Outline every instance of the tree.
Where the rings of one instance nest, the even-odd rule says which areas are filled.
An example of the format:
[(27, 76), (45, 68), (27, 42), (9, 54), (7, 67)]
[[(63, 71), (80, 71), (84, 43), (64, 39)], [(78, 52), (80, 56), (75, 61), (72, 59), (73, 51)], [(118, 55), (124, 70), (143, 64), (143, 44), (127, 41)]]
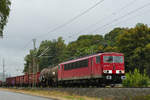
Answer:
[(144, 53), (146, 61), (148, 62), (144, 64), (146, 67), (145, 69), (147, 73), (147, 76), (148, 74), (150, 78), (150, 63), (149, 65), (150, 59), (150, 43), (149, 43), (144, 47), (146, 48), (143, 48)]
[[(56, 40), (51, 40), (53, 41), (48, 40), (42, 41), (39, 48), (37, 50), (37, 54), (36, 56), (38, 60), (39, 65), (39, 69), (42, 70), (44, 68), (49, 67), (47, 66), (52, 66), (57, 65), (57, 64), (62, 62), (66, 60), (67, 56), (66, 58), (66, 44), (65, 44), (63, 39), (61, 38), (63, 37), (60, 37)], [(25, 58), (25, 63), (24, 72), (27, 72), (29, 67), (29, 63), (31, 63), (31, 65), (33, 64), (32, 60), (34, 52), (33, 50), (30, 50), (30, 52)], [(41, 57), (40, 55), (43, 53), (43, 54)]]
[(106, 42), (109, 46), (115, 46), (116, 45), (117, 37), (125, 31), (128, 29), (122, 28), (118, 28), (120, 27), (116, 28), (111, 31), (104, 36), (104, 38)]
[(0, 36), (3, 36), (3, 31), (5, 24), (6, 26), (7, 20), (9, 15), (11, 2), (8, 0), (0, 0)]
[(77, 40), (72, 42), (68, 44), (67, 48), (70, 59), (71, 57), (74, 58), (84, 56), (95, 53), (99, 51), (100, 51), (104, 50), (101, 48), (105, 47), (103, 46), (104, 44), (104, 40), (103, 36), (99, 35), (81, 35)]
[[(25, 72), (29, 73), (29, 65), (32, 66), (33, 66), (33, 58), (35, 54), (35, 51), (34, 50), (30, 50), (29, 54), (25, 56), (24, 60), (25, 60), (24, 68), (23, 72)], [(33, 69), (30, 69), (30, 72), (33, 72)]]
[(141, 73), (143, 73), (145, 68), (146, 69), (149, 68), (149, 62), (150, 56), (147, 55), (150, 55), (146, 53), (149, 53), (150, 34), (150, 28), (147, 27), (149, 26), (142, 24), (137, 24), (135, 28), (132, 28), (125, 31), (123, 31), (123, 33), (118, 36), (116, 46), (118, 47), (118, 51), (124, 53), (125, 55), (125, 61), (126, 69), (127, 71), (131, 71), (133, 72), (136, 67), (140, 72)]

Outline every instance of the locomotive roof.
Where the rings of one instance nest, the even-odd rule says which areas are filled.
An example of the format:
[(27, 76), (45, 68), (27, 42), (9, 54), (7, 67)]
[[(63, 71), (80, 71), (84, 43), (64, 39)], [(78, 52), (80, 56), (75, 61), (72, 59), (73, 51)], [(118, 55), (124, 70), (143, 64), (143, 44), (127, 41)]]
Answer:
[(110, 52), (106, 52), (102, 53), (99, 53), (95, 54), (82, 57), (74, 59), (64, 62), (60, 63), (60, 65), (63, 64), (65, 64), (77, 61), (88, 59), (88, 58), (100, 55), (102, 55), (107, 54), (105, 55), (110, 54), (124, 55), (123, 54), (123, 53)]

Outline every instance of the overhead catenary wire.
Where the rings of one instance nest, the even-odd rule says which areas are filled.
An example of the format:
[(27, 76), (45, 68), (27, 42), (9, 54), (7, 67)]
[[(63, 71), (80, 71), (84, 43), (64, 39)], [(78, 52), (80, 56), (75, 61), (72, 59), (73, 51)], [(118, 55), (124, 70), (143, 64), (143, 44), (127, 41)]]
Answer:
[[(143, 14), (139, 16), (135, 15), (133, 18), (133, 16), (124, 20), (120, 22), (117, 22), (116, 24), (112, 25), (115, 26), (121, 23), (123, 23), (133, 19), (136, 17), (146, 16), (145, 15), (150, 13), (146, 13), (147, 11), (146, 12), (142, 12)], [(109, 28), (112, 27), (112, 26), (108, 26), (103, 29), (103, 30), (107, 29), (109, 27)], [(106, 34), (104, 33), (100, 35)], [(140, 14), (141, 14), (141, 13), (140, 12)], [(148, 25), (148, 24), (147, 23), (147, 25)]]
[[(113, 23), (115, 21), (117, 21), (121, 19), (134, 13), (150, 5), (150, 3), (146, 4), (134, 10), (129, 12), (126, 14), (115, 19), (109, 23), (106, 24), (101, 27), (100, 28), (101, 28)], [(95, 31), (97, 30), (95, 30), (91, 32), (91, 33)], [(124, 9), (126, 7), (121, 8)], [(96, 29), (98, 30), (99, 28)], [(135, 1), (137, 0), (133, 0)]]
[(143, 5), (140, 7), (127, 13), (126, 14), (119, 17), (104, 25), (99, 27), (89, 33), (93, 33), (100, 29), (101, 29), (115, 22), (120, 20), (121, 19), (133, 14), (140, 10), (149, 6), (150, 6), (150, 3), (146, 3), (148, 4)]
[[(71, 23), (77, 19), (90, 11), (99, 5), (106, 0), (101, 0), (99, 1), (87, 9), (76, 16), (64, 23), (56, 27), (45, 34), (44, 35), (46, 35), (52, 32), (54, 32), (59, 29), (62, 28)], [(25, 49), (29, 44), (30, 43), (33, 41), (31, 39), (24, 47)], [(37, 36), (36, 38), (44, 36), (42, 35)]]
[(49, 49), (49, 47), (48, 47), (45, 49), (44, 50), (38, 57), (40, 57), (44, 55), (46, 52), (47, 54), (47, 52)]
[[(43, 34), (45, 35), (50, 33), (53, 32), (57, 31), (57, 30), (62, 28), (71, 23), (77, 19), (90, 11), (99, 5), (106, 0), (101, 0), (89, 8), (79, 14), (66, 22), (61, 25), (60, 25), (53, 29), (48, 32), (49, 33)], [(41, 54), (44, 55), (47, 51), (47, 47)], [(40, 37), (44, 35), (39, 35), (41, 36), (37, 36)]]
[[(62, 24), (49, 31), (49, 32), (43, 35), (46, 35), (52, 32), (54, 32), (66, 26), (74, 21), (80, 17), (91, 11), (93, 9), (99, 5), (106, 0), (100, 0), (100, 1), (90, 7), (76, 16)], [(40, 36), (36, 36), (39, 37), (44, 36), (42, 35), (38, 35)]]
[[(137, 11), (136, 10), (139, 10), (146, 7), (145, 6), (147, 6), (147, 4), (135, 10), (131, 11), (131, 12), (127, 13), (127, 15), (126, 16), (128, 16)], [(51, 30), (51, 31), (55, 31), (56, 28), (60, 29), (59, 28), (61, 28), (62, 26), (59, 26), (55, 28), (54, 30)], [(103, 25), (104, 28), (105, 26), (109, 25), (111, 23)], [(114, 19), (113, 22), (119, 20), (119, 19)], [(122, 17), (124, 18), (125, 16), (121, 16), (121, 17), (119, 17), (120, 19)], [(122, 7), (122, 9), (125, 9), (125, 7)], [(74, 21), (74, 19), (71, 20), (72, 23), (72, 20)], [(64, 25), (67, 24), (66, 22)], [(101, 2), (105, 0), (102, 0)], [(137, 0), (134, 0), (134, 1), (137, 1)], [(95, 29), (94, 31), (96, 31)], [(76, 18), (76, 17), (73, 17)], [(60, 27), (58, 28), (58, 27)], [(148, 4), (149, 5), (149, 4)], [(69, 23), (68, 24), (69, 24)], [(98, 28), (99, 29), (99, 28)], [(92, 32), (93, 32), (93, 31)]]
[(74, 34), (75, 35), (81, 34), (83, 31), (88, 29), (92, 27), (96, 27), (94, 26), (100, 23), (100, 22), (105, 20), (106, 19), (110, 18), (112, 16), (116, 16), (117, 15), (125, 9), (131, 6), (132, 4), (133, 6), (133, 2), (134, 3), (139, 0), (132, 0), (132, 1), (128, 3), (124, 6), (121, 8), (120, 9), (120, 10), (112, 12), (112, 13), (107, 16), (100, 19), (95, 23), (92, 24), (80, 31)]

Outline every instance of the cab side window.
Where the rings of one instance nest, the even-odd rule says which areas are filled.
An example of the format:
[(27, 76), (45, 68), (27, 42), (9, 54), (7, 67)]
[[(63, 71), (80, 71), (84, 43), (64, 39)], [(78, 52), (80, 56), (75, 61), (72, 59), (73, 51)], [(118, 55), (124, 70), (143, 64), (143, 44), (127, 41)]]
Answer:
[(100, 56), (96, 56), (96, 64), (99, 64), (100, 62)]

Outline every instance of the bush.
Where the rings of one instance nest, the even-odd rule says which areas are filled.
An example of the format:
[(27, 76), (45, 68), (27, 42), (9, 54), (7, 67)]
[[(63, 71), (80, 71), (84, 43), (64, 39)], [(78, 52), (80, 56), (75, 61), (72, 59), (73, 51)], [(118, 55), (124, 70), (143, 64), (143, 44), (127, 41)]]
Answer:
[(135, 69), (133, 73), (130, 72), (126, 74), (126, 78), (123, 82), (123, 86), (128, 87), (148, 87), (149, 81), (150, 81), (149, 77), (145, 74), (145, 71), (144, 74), (140, 74), (139, 71), (140, 70)]

